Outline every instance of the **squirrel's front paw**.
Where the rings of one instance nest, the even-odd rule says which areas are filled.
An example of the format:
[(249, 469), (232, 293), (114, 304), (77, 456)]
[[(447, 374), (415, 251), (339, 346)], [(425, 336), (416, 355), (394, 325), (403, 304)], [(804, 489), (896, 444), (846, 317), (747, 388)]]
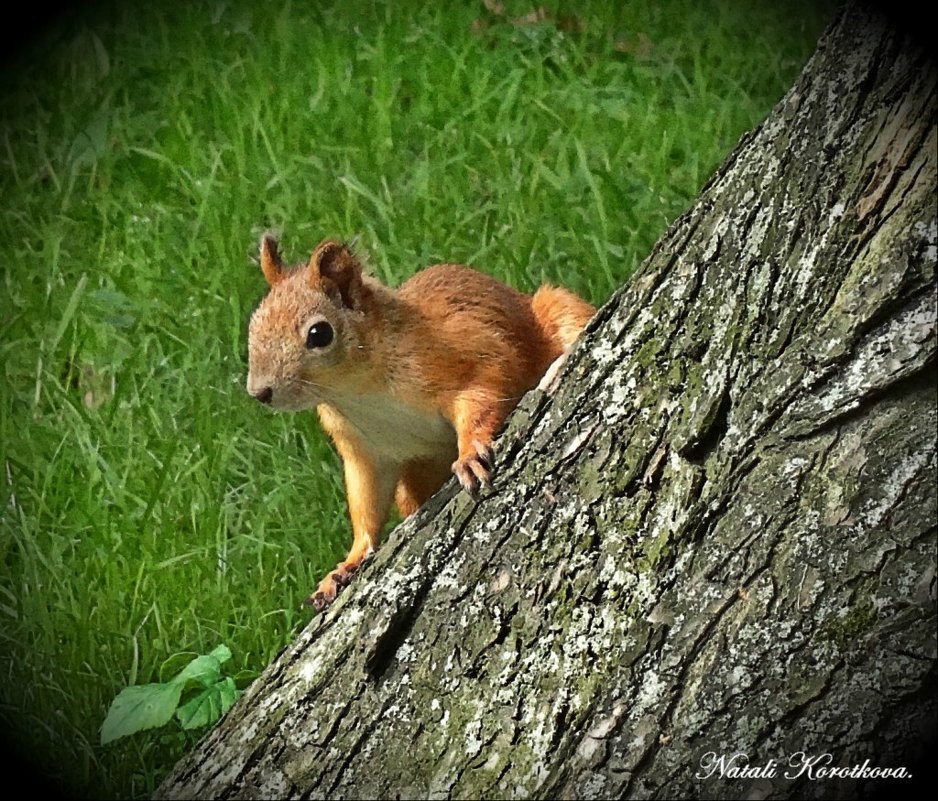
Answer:
[(472, 446), (475, 452), (461, 457), (453, 463), (452, 469), (463, 488), (474, 497), (478, 494), (480, 486), (490, 490), (492, 486), (491, 477), (493, 470), (493, 453), (490, 446), (477, 440), (472, 440)]
[(321, 581), (316, 591), (307, 598), (304, 604), (313, 606), (316, 611), (320, 612), (333, 602), (344, 587), (348, 585), (357, 569), (357, 565), (341, 564)]

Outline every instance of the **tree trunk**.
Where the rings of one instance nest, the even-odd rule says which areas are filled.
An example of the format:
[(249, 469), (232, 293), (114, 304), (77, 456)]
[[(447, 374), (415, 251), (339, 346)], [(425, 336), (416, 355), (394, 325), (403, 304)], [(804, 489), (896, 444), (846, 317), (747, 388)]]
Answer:
[[(936, 701), (936, 68), (916, 44), (868, 9), (853, 6), (826, 33), (800, 79), (760, 128), (745, 137), (687, 214), (674, 224), (633, 279), (599, 312), (551, 395), (529, 393), (498, 443), (496, 491), (477, 504), (450, 484), (397, 530), (329, 612), (313, 621), (160, 787), (161, 797), (453, 798), (842, 797), (870, 791), (867, 779), (821, 778), (787, 767), (791, 754), (832, 755), (822, 766), (910, 767), (918, 743), (934, 734)], [(731, 777), (747, 761), (761, 776)]]

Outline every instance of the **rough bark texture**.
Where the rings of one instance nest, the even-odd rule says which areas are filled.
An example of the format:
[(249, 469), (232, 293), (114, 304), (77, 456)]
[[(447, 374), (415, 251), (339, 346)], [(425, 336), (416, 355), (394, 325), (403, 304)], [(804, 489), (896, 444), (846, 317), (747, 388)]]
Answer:
[(746, 754), (754, 766), (798, 752), (832, 755), (833, 765), (910, 765), (916, 743), (934, 731), (936, 704), (936, 71), (931, 61), (875, 14), (853, 7), (830, 29), (799, 81), (760, 128), (745, 137), (690, 211), (674, 224), (633, 280), (603, 308), (565, 370), (555, 396), (530, 393), (499, 443), (496, 491), (477, 505), (451, 485), (403, 524), (331, 611), (310, 624), (160, 788), (164, 797), (459, 798), (767, 797), (848, 796), (870, 789), (852, 780), (763, 779), (698, 778), (705, 753)]

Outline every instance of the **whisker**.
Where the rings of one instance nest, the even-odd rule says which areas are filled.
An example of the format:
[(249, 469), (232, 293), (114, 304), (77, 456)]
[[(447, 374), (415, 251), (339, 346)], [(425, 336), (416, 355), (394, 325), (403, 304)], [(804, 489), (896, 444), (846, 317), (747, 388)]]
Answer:
[[(517, 395), (492, 398), (492, 402), (501, 403), (518, 403), (524, 395), (524, 393)], [(300, 384), (316, 388), (322, 390), (329, 390), (330, 386), (306, 379), (301, 378), (297, 380)], [(441, 388), (443, 392), (457, 392), (463, 388), (459, 386)]]
[(299, 383), (304, 385), (311, 386), (318, 389), (328, 389), (328, 386), (326, 385), (304, 379), (298, 379)]

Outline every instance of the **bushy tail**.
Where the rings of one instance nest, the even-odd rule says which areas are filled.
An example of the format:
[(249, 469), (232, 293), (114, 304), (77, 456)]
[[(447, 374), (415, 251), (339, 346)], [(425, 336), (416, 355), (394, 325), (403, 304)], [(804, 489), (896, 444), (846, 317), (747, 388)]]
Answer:
[(558, 355), (568, 350), (596, 311), (593, 306), (566, 289), (545, 284), (536, 291), (532, 299), (532, 310), (538, 322), (550, 340), (556, 344)]

